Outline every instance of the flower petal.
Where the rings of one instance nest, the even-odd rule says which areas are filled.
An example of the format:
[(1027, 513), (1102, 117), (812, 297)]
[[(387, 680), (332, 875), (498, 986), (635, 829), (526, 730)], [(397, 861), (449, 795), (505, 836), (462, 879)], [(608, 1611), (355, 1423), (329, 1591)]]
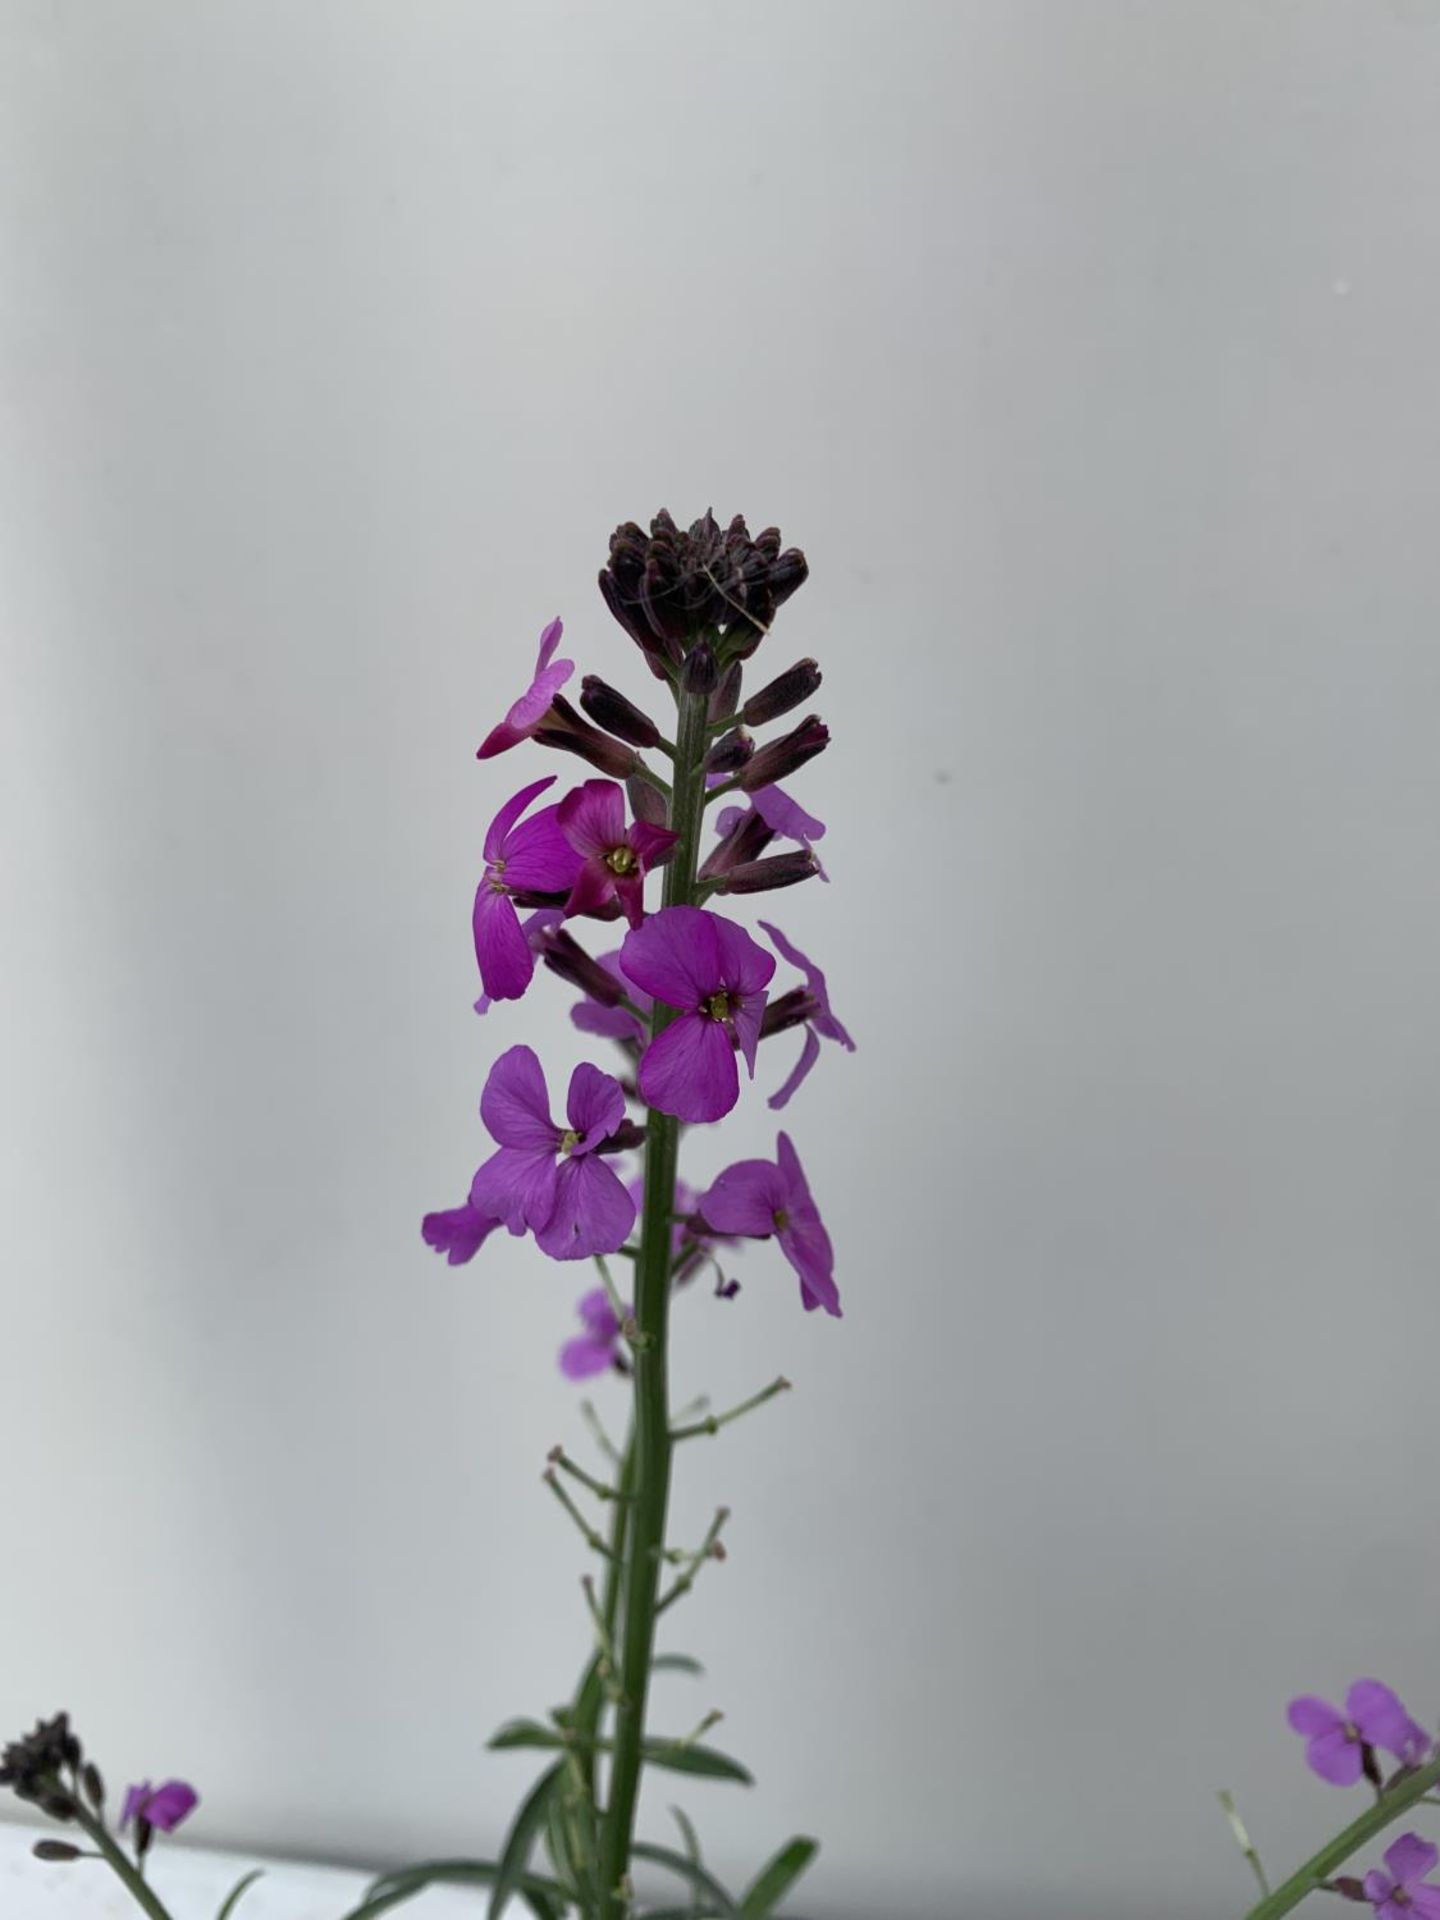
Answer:
[(1394, 1883), (1389, 1877), (1378, 1870), (1370, 1870), (1364, 1877), (1362, 1884), (1365, 1897), (1379, 1910), (1390, 1904), (1389, 1895), (1395, 1890)]
[(538, 1230), (548, 1224), (555, 1207), (557, 1168), (553, 1158), (510, 1148), (501, 1148), (477, 1170), (471, 1185), (470, 1202), (478, 1211), (502, 1219), (513, 1236), (522, 1234), (529, 1228)]
[(571, 1009), (572, 1024), (582, 1031), (602, 1037), (624, 1040), (632, 1040), (643, 1044), (645, 1033), (642, 1023), (625, 1008), (603, 1006), (587, 999)]
[(619, 1331), (619, 1324), (607, 1293), (603, 1287), (591, 1290), (581, 1298), (577, 1305), (577, 1311), (588, 1332), (593, 1338), (613, 1341)]
[(641, 927), (628, 932), (621, 949), (621, 966), (626, 979), (666, 1003), (692, 1012), (722, 984), (719, 945), (714, 924), (719, 917), (692, 906), (672, 906), (651, 915)]
[(776, 968), (775, 958), (756, 942), (743, 926), (720, 915), (711, 915), (721, 961), (721, 980), (728, 990), (742, 994), (763, 994), (773, 978)]
[(820, 1044), (813, 1028), (807, 1024), (801, 1054), (790, 1074), (779, 1089), (770, 1098), (767, 1104), (771, 1110), (780, 1110), (785, 1107), (813, 1068), (820, 1054)]
[[(638, 1076), (639, 1090), (648, 1104), (688, 1122), (706, 1122), (720, 1119), (736, 1105), (739, 1089), (738, 1067), (727, 1028), (720, 1022), (695, 1012), (677, 1019), (649, 1045), (641, 1059)], [(653, 917), (638, 932), (643, 935), (655, 923)]]
[(618, 1081), (589, 1062), (582, 1062), (575, 1068), (570, 1081), (567, 1098), (567, 1116), (571, 1128), (581, 1136), (576, 1152), (582, 1154), (592, 1150), (617, 1130), (625, 1116), (625, 1097)]
[(827, 829), (824, 822), (810, 815), (779, 786), (773, 784), (756, 790), (750, 795), (751, 803), (764, 821), (777, 834), (806, 844), (824, 837)]
[(485, 838), (483, 851), (486, 862), (493, 862), (502, 857), (504, 843), (511, 829), (530, 803), (538, 794), (554, 784), (558, 776), (552, 774), (532, 783), (510, 797), (493, 819)]
[(1320, 1777), (1333, 1784), (1347, 1786), (1355, 1784), (1364, 1770), (1361, 1743), (1348, 1737), (1343, 1727), (1314, 1737), (1307, 1743), (1306, 1754), (1307, 1765)]
[(422, 1237), (427, 1245), (437, 1252), (446, 1252), (449, 1266), (464, 1264), (471, 1260), (492, 1232), (504, 1222), (482, 1214), (467, 1202), (460, 1207), (426, 1214), (422, 1221)]
[(501, 1146), (553, 1156), (558, 1147), (559, 1131), (550, 1116), (547, 1084), (539, 1059), (531, 1048), (522, 1044), (511, 1047), (493, 1063), (482, 1094), (479, 1112), (492, 1136)]
[(143, 1817), (150, 1825), (163, 1832), (172, 1832), (190, 1815), (198, 1804), (199, 1796), (189, 1784), (178, 1780), (171, 1780), (164, 1783), (146, 1798), (143, 1809)]
[(763, 992), (743, 995), (732, 1008), (731, 1021), (750, 1079), (754, 1077), (756, 1057), (767, 997)]
[(120, 1831), (124, 1832), (133, 1820), (140, 1815), (152, 1791), (152, 1783), (148, 1781), (130, 1785), (126, 1793), (118, 1826)]
[(598, 858), (625, 841), (625, 802), (623, 789), (613, 781), (597, 779), (586, 781), (569, 793), (559, 804), (559, 824), (569, 844), (587, 858)]
[(833, 1277), (833, 1250), (828, 1234), (814, 1209), (810, 1208), (788, 1216), (787, 1225), (779, 1230), (778, 1239), (782, 1250), (800, 1279), (803, 1302), (808, 1311), (821, 1306), (833, 1317), (842, 1317), (839, 1296)]
[(1340, 1729), (1343, 1725), (1343, 1715), (1334, 1706), (1314, 1696), (1302, 1696), (1291, 1701), (1287, 1711), (1287, 1722), (1293, 1730), (1307, 1738)]
[(485, 992), (486, 1006), (496, 1000), (522, 998), (534, 975), (534, 954), (519, 921), (514, 904), (507, 894), (497, 891), (488, 879), (482, 879), (476, 894), (472, 918), (472, 927), (477, 962)]
[(768, 1238), (775, 1233), (775, 1215), (784, 1205), (784, 1192), (779, 1168), (768, 1160), (752, 1159), (734, 1163), (723, 1171), (698, 1201), (698, 1210), (708, 1227), (721, 1234), (758, 1238)]
[(1358, 1729), (1363, 1740), (1402, 1757), (1412, 1738), (1413, 1721), (1399, 1698), (1388, 1686), (1373, 1680), (1357, 1680), (1346, 1695), (1346, 1715)]
[(611, 1342), (586, 1335), (568, 1340), (561, 1349), (559, 1362), (562, 1373), (570, 1380), (579, 1381), (592, 1377), (609, 1369), (614, 1363), (614, 1348)]
[(485, 759), (509, 749), (531, 734), (558, 692), (574, 673), (574, 662), (567, 659), (551, 663), (563, 631), (563, 623), (557, 617), (542, 631), (534, 677), (531, 684), (510, 708), (504, 720), (491, 730), (476, 757)]
[(679, 835), (670, 829), (637, 819), (631, 826), (627, 841), (635, 853), (643, 871), (647, 872), (665, 863), (678, 841)]
[(595, 913), (617, 895), (616, 877), (600, 859), (586, 859), (576, 878), (565, 906), (566, 917)]
[(1403, 1885), (1422, 1880), (1433, 1871), (1440, 1860), (1440, 1849), (1414, 1832), (1408, 1832), (1400, 1837), (1385, 1851), (1384, 1858), (1386, 1866), (1393, 1877)]
[(570, 1156), (559, 1165), (554, 1210), (548, 1223), (536, 1233), (537, 1244), (549, 1257), (564, 1260), (614, 1253), (626, 1240), (634, 1224), (636, 1208), (621, 1181), (606, 1161), (594, 1156)]
[(583, 860), (565, 837), (558, 823), (559, 806), (555, 805), (543, 809), (508, 833), (503, 849), (504, 879), (507, 886), (544, 892), (559, 892), (571, 886), (581, 870)]
[(1409, 1889), (1410, 1906), (1408, 1914), (1399, 1909), (1404, 1920), (1440, 1920), (1440, 1888), (1430, 1883), (1412, 1885)]

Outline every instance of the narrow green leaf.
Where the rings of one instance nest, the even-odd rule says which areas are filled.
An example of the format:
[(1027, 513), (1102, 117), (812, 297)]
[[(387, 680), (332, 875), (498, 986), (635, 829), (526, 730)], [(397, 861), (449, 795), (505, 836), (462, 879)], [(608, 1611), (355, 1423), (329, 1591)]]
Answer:
[(742, 1898), (739, 1911), (745, 1920), (764, 1920), (772, 1914), (779, 1902), (810, 1865), (819, 1850), (818, 1842), (808, 1837), (795, 1837), (782, 1848), (765, 1867)]
[[(344, 1920), (372, 1920), (434, 1884), (490, 1886), (499, 1871), (498, 1863), (468, 1859), (443, 1859), (422, 1863), (383, 1875), (372, 1883), (360, 1905), (344, 1916)], [(530, 1872), (522, 1881), (518, 1892), (537, 1920), (560, 1920), (570, 1900), (569, 1892), (560, 1882)]]
[(216, 1920), (230, 1920), (244, 1895), (263, 1875), (264, 1870), (257, 1868), (244, 1875), (231, 1890), (219, 1909)]
[(640, 1916), (638, 1920), (727, 1920), (727, 1914), (734, 1911), (728, 1908), (724, 1913), (718, 1909), (688, 1908), (648, 1909)]
[(699, 1892), (705, 1894), (723, 1916), (733, 1916), (739, 1911), (725, 1887), (695, 1859), (663, 1846), (636, 1841), (631, 1849), (634, 1856), (665, 1868), (686, 1880)]
[(490, 1750), (537, 1749), (556, 1751), (575, 1743), (566, 1740), (558, 1731), (533, 1720), (519, 1719), (504, 1724), (492, 1737), (488, 1743)]
[(691, 1656), (679, 1653), (657, 1655), (651, 1662), (652, 1672), (669, 1671), (682, 1672), (696, 1676), (703, 1676), (704, 1669), (700, 1661)]
[(562, 1759), (542, 1775), (517, 1812), (500, 1859), (488, 1908), (488, 1920), (499, 1920), (525, 1875), (537, 1832), (547, 1813), (549, 1801), (563, 1775), (566, 1763)]
[[(695, 1868), (703, 1866), (702, 1852), (696, 1829), (683, 1809), (677, 1806), (671, 1806), (670, 1811), (680, 1831), (685, 1848), (686, 1857)], [(699, 1902), (697, 1894), (693, 1903), (698, 1907)]]
[(651, 1739), (643, 1742), (641, 1750), (647, 1763), (673, 1771), (732, 1781), (748, 1785), (753, 1783), (753, 1777), (740, 1763), (715, 1749), (699, 1744), (683, 1744), (677, 1741)]

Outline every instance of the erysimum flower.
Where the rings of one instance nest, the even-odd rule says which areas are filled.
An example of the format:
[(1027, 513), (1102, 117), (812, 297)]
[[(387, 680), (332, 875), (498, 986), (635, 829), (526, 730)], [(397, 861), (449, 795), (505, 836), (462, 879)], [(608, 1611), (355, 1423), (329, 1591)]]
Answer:
[(146, 1782), (130, 1786), (125, 1797), (119, 1828), (123, 1832), (133, 1821), (144, 1822), (153, 1828), (167, 1833), (174, 1831), (198, 1804), (198, 1794), (185, 1782), (171, 1779), (157, 1788)]
[[(562, 924), (565, 917), (563, 907), (547, 908), (536, 909), (520, 924), (521, 932), (531, 953), (538, 956), (542, 953), (547, 935)], [(474, 1011), (481, 1016), (486, 1015), (494, 1003), (491, 995), (483, 992), (474, 1004)]]
[(834, 1040), (849, 1051), (855, 1051), (855, 1044), (831, 1009), (825, 977), (822, 971), (775, 926), (762, 920), (759, 924), (781, 956), (806, 974), (805, 993), (809, 1006), (803, 1017), (806, 1035), (799, 1059), (791, 1074), (767, 1103), (772, 1110), (783, 1109), (812, 1069), (819, 1055), (821, 1037)]
[(776, 1237), (783, 1252), (800, 1279), (803, 1302), (808, 1311), (820, 1306), (837, 1318), (842, 1314), (833, 1275), (833, 1250), (791, 1140), (784, 1132), (778, 1134), (776, 1162), (757, 1159), (738, 1162), (722, 1172), (700, 1201), (699, 1210), (706, 1223), (718, 1232), (756, 1238)]
[(531, 1048), (519, 1044), (500, 1056), (488, 1076), (481, 1102), (481, 1116), (500, 1149), (475, 1173), (469, 1203), (479, 1214), (503, 1220), (513, 1235), (532, 1230), (542, 1251), (559, 1260), (616, 1252), (634, 1224), (635, 1207), (618, 1176), (595, 1151), (619, 1129), (625, 1117), (625, 1099), (617, 1080), (588, 1063), (579, 1064), (571, 1078), (567, 1099), (568, 1127), (562, 1129), (550, 1118), (548, 1089), (539, 1060)]
[(1358, 1680), (1348, 1689), (1343, 1712), (1314, 1696), (1304, 1696), (1291, 1701), (1287, 1714), (1289, 1725), (1306, 1740), (1306, 1763), (1322, 1778), (1336, 1785), (1353, 1785), (1364, 1773), (1364, 1748), (1382, 1748), (1406, 1764), (1417, 1764), (1431, 1745), (1424, 1729), (1413, 1720), (1392, 1690), (1375, 1680)]
[(624, 789), (610, 780), (588, 780), (574, 790), (559, 804), (558, 819), (563, 834), (583, 861), (566, 906), (567, 914), (593, 913), (616, 900), (632, 928), (639, 926), (644, 916), (643, 891), (645, 874), (668, 858), (679, 836), (673, 830), (638, 819), (626, 828)]
[(515, 894), (568, 892), (578, 875), (581, 859), (558, 826), (558, 805), (546, 807), (526, 821), (520, 818), (532, 800), (555, 783), (553, 774), (527, 786), (505, 803), (491, 824), (484, 843), (485, 870), (476, 893), (473, 916), (475, 951), (487, 1000), (518, 999), (527, 989), (535, 969), (534, 951), (516, 912)]
[(566, 1342), (560, 1352), (560, 1368), (567, 1378), (578, 1381), (608, 1370), (614, 1365), (619, 1349), (620, 1323), (604, 1288), (589, 1292), (580, 1299), (577, 1310), (586, 1330), (583, 1334)]
[(567, 683), (574, 671), (574, 662), (568, 659), (554, 660), (563, 630), (563, 622), (557, 617), (546, 626), (541, 635), (535, 673), (530, 686), (511, 707), (504, 719), (493, 728), (477, 752), (477, 758), (486, 759), (505, 751), (531, 736), (540, 724), (556, 693)]
[(435, 1251), (447, 1254), (447, 1263), (452, 1266), (468, 1263), (492, 1233), (504, 1223), (500, 1219), (480, 1214), (468, 1200), (457, 1208), (429, 1213), (422, 1219), (422, 1238)]
[(1363, 1891), (1381, 1920), (1440, 1920), (1440, 1887), (1430, 1883), (1427, 1877), (1440, 1862), (1440, 1849), (1412, 1832), (1401, 1836), (1383, 1855), (1388, 1872), (1373, 1870), (1364, 1877)]
[(739, 924), (700, 908), (676, 905), (654, 914), (627, 935), (620, 953), (625, 977), (680, 1013), (647, 1048), (639, 1064), (639, 1092), (649, 1104), (688, 1122), (716, 1121), (734, 1108), (740, 1088), (734, 1050), (738, 1045), (752, 1077), (761, 1022), (775, 962)]

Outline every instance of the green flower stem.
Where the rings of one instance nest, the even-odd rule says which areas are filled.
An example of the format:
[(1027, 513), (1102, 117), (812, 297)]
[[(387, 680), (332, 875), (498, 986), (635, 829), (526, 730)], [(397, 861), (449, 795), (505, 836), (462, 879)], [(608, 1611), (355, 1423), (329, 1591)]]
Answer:
[(611, 1557), (611, 1547), (590, 1523), (558, 1478), (552, 1468), (548, 1468), (542, 1478), (581, 1533), (591, 1550), (607, 1558)]
[(168, 1910), (144, 1878), (139, 1868), (129, 1858), (101, 1823), (82, 1805), (77, 1805), (76, 1819), (141, 1910), (153, 1920), (171, 1920)]
[[(602, 1920), (622, 1920), (637, 1797), (671, 1468), (668, 1392), (668, 1324), (671, 1239), (680, 1128), (674, 1116), (648, 1110), (641, 1250), (636, 1266), (636, 1319), (644, 1341), (634, 1352), (634, 1481), (625, 1561), (621, 1655), (621, 1696), (616, 1707), (614, 1751), (601, 1844)], [(678, 837), (664, 880), (663, 905), (693, 904), (702, 810), (705, 797), (703, 761), (708, 741), (707, 697), (680, 693), (670, 824)], [(665, 1031), (676, 1011), (657, 1000), (651, 1022), (652, 1038)]]
[(678, 1426), (672, 1430), (671, 1441), (675, 1442), (704, 1435), (715, 1435), (726, 1425), (764, 1404), (779, 1394), (790, 1389), (791, 1383), (782, 1375), (765, 1388), (737, 1406), (720, 1415), (708, 1415), (690, 1425)]
[(1406, 1776), (1382, 1793), (1375, 1803), (1270, 1894), (1251, 1909), (1245, 1920), (1277, 1920), (1293, 1911), (1311, 1893), (1321, 1889), (1354, 1853), (1422, 1800), (1440, 1781), (1440, 1758)]

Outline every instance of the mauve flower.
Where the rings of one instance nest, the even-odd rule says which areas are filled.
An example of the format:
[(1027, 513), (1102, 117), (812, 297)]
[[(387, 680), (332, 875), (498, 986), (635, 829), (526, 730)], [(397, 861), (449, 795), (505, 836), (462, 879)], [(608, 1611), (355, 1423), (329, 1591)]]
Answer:
[(173, 1832), (198, 1804), (198, 1794), (185, 1782), (171, 1779), (155, 1789), (149, 1781), (130, 1786), (125, 1797), (119, 1827), (123, 1832), (132, 1821), (143, 1821), (153, 1828), (165, 1832)]
[(580, 1299), (577, 1311), (587, 1331), (565, 1343), (561, 1350), (559, 1363), (562, 1373), (571, 1380), (582, 1380), (612, 1368), (619, 1352), (620, 1324), (604, 1288), (589, 1292)]
[(532, 1230), (541, 1249), (556, 1260), (616, 1252), (634, 1224), (635, 1207), (616, 1173), (595, 1151), (623, 1124), (626, 1099), (617, 1081), (587, 1062), (577, 1066), (571, 1078), (567, 1098), (568, 1127), (563, 1129), (550, 1118), (548, 1089), (538, 1058), (530, 1047), (519, 1045), (502, 1054), (490, 1071), (481, 1100), (481, 1115), (500, 1149), (476, 1171), (469, 1201), (480, 1214), (502, 1219), (513, 1235)]
[(608, 780), (588, 780), (575, 789), (559, 804), (558, 822), (567, 840), (583, 861), (565, 908), (567, 915), (593, 913), (616, 900), (633, 928), (644, 918), (643, 891), (645, 874), (668, 858), (679, 836), (671, 830), (639, 819), (626, 828), (624, 788)]
[(452, 1266), (468, 1263), (494, 1230), (504, 1224), (500, 1219), (481, 1214), (468, 1200), (459, 1207), (430, 1213), (422, 1219), (422, 1238), (435, 1251), (447, 1254), (447, 1263)]
[(1313, 1771), (1330, 1783), (1349, 1786), (1359, 1780), (1364, 1770), (1364, 1747), (1382, 1748), (1406, 1764), (1417, 1764), (1431, 1746), (1424, 1729), (1413, 1720), (1392, 1690), (1375, 1680), (1358, 1680), (1346, 1694), (1344, 1713), (1317, 1697), (1305, 1696), (1292, 1700), (1286, 1714), (1291, 1728), (1307, 1740), (1306, 1761)]
[[(562, 907), (536, 909), (520, 925), (521, 932), (532, 954), (539, 956), (542, 952), (547, 934), (563, 923), (565, 915)], [(474, 1004), (474, 1011), (481, 1016), (487, 1014), (494, 1002), (491, 995), (483, 992)]]
[(620, 962), (628, 981), (681, 1012), (648, 1046), (639, 1064), (639, 1090), (648, 1104), (685, 1121), (716, 1121), (734, 1108), (740, 1087), (734, 1049), (738, 1045), (752, 1077), (760, 1027), (775, 962), (739, 924), (700, 908), (676, 905), (654, 914), (625, 937)]
[[(824, 837), (827, 829), (825, 823), (811, 815), (776, 783), (761, 788), (749, 795), (750, 809), (733, 804), (722, 808), (716, 823), (721, 838), (727, 837), (745, 822), (752, 812), (769, 830), (769, 836), (791, 840), (813, 855), (815, 842)], [(815, 854), (815, 870), (819, 877), (828, 883), (828, 876)]]
[(815, 1008), (805, 1016), (806, 1037), (797, 1064), (781, 1087), (766, 1103), (773, 1110), (783, 1109), (812, 1069), (819, 1055), (821, 1038), (834, 1040), (849, 1051), (855, 1051), (855, 1044), (831, 1009), (824, 973), (775, 926), (762, 920), (759, 924), (781, 956), (806, 974), (806, 991)]
[(1373, 1870), (1364, 1876), (1363, 1891), (1381, 1920), (1440, 1920), (1440, 1888), (1426, 1880), (1440, 1862), (1440, 1849), (1412, 1832), (1401, 1836), (1383, 1855), (1389, 1873)]
[(529, 985), (536, 961), (526, 932), (521, 927), (513, 897), (514, 893), (557, 893), (569, 891), (578, 875), (581, 859), (558, 826), (558, 805), (546, 807), (526, 821), (519, 820), (531, 800), (555, 783), (554, 774), (528, 785), (508, 800), (493, 820), (484, 842), (485, 871), (476, 893), (473, 918), (475, 948), (485, 994), (490, 1001), (519, 998)]
[(809, 1310), (820, 1306), (837, 1318), (842, 1314), (833, 1275), (833, 1251), (790, 1138), (783, 1132), (777, 1136), (777, 1161), (755, 1160), (740, 1161), (722, 1172), (698, 1204), (705, 1223), (720, 1232), (755, 1238), (776, 1237), (783, 1253), (800, 1278), (803, 1305)]
[(598, 965), (613, 978), (638, 1012), (633, 1012), (626, 1006), (605, 1004), (588, 997), (572, 1008), (570, 1016), (573, 1024), (580, 1030), (597, 1036), (644, 1045), (648, 1037), (653, 1001), (652, 997), (628, 980), (621, 970), (619, 949), (596, 957)]
[(477, 758), (486, 759), (505, 751), (531, 736), (540, 724), (555, 695), (574, 673), (574, 662), (568, 659), (553, 660), (563, 631), (563, 622), (557, 616), (542, 632), (534, 677), (529, 687), (511, 707), (505, 718), (492, 729), (477, 753)]

